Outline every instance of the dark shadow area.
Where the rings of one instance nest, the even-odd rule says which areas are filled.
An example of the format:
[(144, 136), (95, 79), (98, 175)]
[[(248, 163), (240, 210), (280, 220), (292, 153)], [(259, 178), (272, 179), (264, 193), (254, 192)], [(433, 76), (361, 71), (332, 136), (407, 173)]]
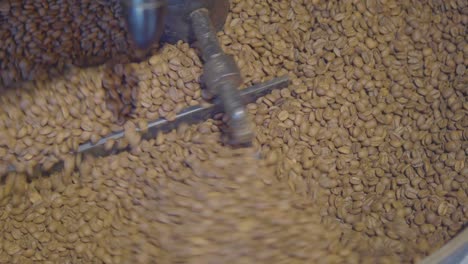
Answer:
[(54, 0), (45, 1), (25, 0), (7, 0), (0, 2), (0, 93), (13, 89), (20, 89), (32, 86), (26, 82), (35, 81), (53, 82), (56, 78), (69, 74), (72, 68), (89, 68), (104, 65), (103, 87), (106, 92), (106, 103), (108, 108), (114, 115), (116, 123), (122, 124), (128, 116), (132, 113), (138, 80), (138, 76), (127, 64), (131, 62), (139, 62), (156, 53), (159, 45), (156, 44), (144, 53), (136, 49), (128, 36), (120, 5), (118, 0), (100, 1), (83, 0), (60, 1)]
[[(8, 0), (0, 2), (0, 90), (11, 88), (19, 88), (22, 82), (37, 80), (48, 81), (67, 73), (72, 66), (85, 68), (97, 66), (103, 64), (116, 64), (142, 60), (146, 54), (137, 54), (136, 49), (129, 39), (122, 13), (118, 0), (100, 1), (83, 0), (61, 1)], [(149, 51), (154, 53), (155, 46)]]

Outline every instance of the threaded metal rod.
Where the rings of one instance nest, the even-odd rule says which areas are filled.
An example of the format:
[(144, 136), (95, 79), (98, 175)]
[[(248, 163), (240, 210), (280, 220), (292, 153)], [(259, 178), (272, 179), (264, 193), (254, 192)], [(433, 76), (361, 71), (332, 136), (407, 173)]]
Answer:
[(224, 108), (225, 113), (229, 118), (229, 126), (231, 134), (231, 144), (250, 144), (253, 137), (253, 130), (244, 105), (239, 89), (238, 89), (242, 82), (240, 71), (232, 57), (227, 55), (222, 51), (210, 19), (209, 13), (207, 9), (199, 9), (191, 13), (192, 26), (200, 48), (202, 52), (202, 56), (205, 63), (205, 81), (208, 88), (220, 98)]
[(200, 48), (202, 52), (203, 60), (207, 61), (216, 56), (222, 54), (224, 54), (220, 46), (217, 38), (216, 33), (210, 19), (209, 15), (209, 11), (206, 9), (199, 9), (194, 11), (191, 15), (192, 22), (192, 26)]

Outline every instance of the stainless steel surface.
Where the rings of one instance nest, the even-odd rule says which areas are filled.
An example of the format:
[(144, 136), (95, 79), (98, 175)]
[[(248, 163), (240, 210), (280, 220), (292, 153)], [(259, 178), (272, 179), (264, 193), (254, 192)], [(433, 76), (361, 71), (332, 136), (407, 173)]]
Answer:
[(253, 137), (253, 131), (251, 122), (244, 108), (244, 103), (238, 89), (242, 82), (240, 71), (232, 57), (224, 54), (219, 44), (214, 27), (212, 26), (208, 10), (203, 8), (194, 11), (190, 16), (192, 20), (193, 29), (205, 63), (204, 68), (204, 79), (209, 90), (220, 98), (225, 112), (228, 117), (231, 144), (236, 145), (250, 144)]
[(145, 50), (151, 47), (154, 43), (159, 42), (161, 36), (164, 30), (167, 7), (167, 0), (121, 0), (122, 8), (127, 25), (128, 31), (136, 47), (142, 50)]
[[(170, 131), (181, 124), (193, 124), (207, 119), (219, 113), (223, 112), (222, 102), (218, 98), (210, 105), (189, 107), (177, 115), (175, 120), (171, 122), (165, 119), (160, 119), (152, 121), (148, 123), (148, 131), (142, 135), (142, 139), (148, 139), (155, 138), (158, 133)], [(240, 95), (242, 99), (246, 104), (254, 102), (259, 98), (269, 93), (273, 90), (287, 87), (289, 83), (289, 79), (286, 75), (263, 83), (252, 86), (240, 91)], [(81, 145), (79, 147), (76, 154), (90, 154), (96, 156), (104, 156), (113, 154), (123, 150), (115, 148), (107, 151), (104, 147), (105, 143), (110, 140), (118, 140), (124, 137), (124, 132), (123, 130), (104, 137), (95, 144), (88, 142)], [(63, 163), (58, 163), (49, 171), (59, 171), (63, 169)], [(39, 167), (38, 167), (34, 168), (35, 174), (48, 172)], [(12, 172), (16, 171), (15, 167), (11, 165), (8, 167), (8, 171)]]
[(465, 226), (464, 230), (451, 240), (445, 245), (422, 261), (421, 264), (468, 264), (468, 228)]

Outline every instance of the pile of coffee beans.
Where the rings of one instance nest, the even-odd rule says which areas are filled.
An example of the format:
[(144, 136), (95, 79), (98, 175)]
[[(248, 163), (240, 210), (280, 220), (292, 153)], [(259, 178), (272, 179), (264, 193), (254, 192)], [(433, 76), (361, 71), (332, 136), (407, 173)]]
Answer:
[[(161, 117), (171, 120), (185, 107), (201, 104), (206, 97), (200, 82), (203, 66), (196, 50), (186, 43), (167, 44), (143, 62), (111, 62), (88, 68), (69, 67), (102, 62), (131, 50), (117, 1), (50, 1), (35, 2), (10, 0), (0, 3), (0, 103), (0, 229), (0, 263), (87, 263), (94, 261), (105, 263), (272, 263), (408, 263), (417, 262), (443, 245), (468, 224), (468, 170), (466, 166), (468, 146), (468, 77), (466, 69), (468, 62), (468, 4), (464, 1), (425, 1), (367, 0), (340, 1), (304, 0), (232, 0), (230, 13), (219, 39), (225, 52), (235, 57), (245, 80), (243, 87), (286, 74), (291, 78), (291, 86), (275, 91), (247, 107), (255, 123), (256, 137), (252, 149), (233, 149), (221, 143), (220, 120), (209, 120), (193, 126), (184, 126), (148, 141), (142, 140), (137, 128), (145, 130), (148, 121)], [(130, 146), (130, 150), (112, 156), (99, 158), (72, 154), (82, 143), (99, 139), (117, 130), (125, 130), (125, 139), (107, 145)], [(39, 166), (48, 169), (61, 160), (65, 162), (65, 170), (42, 174), (33, 169)], [(7, 173), (7, 165), (15, 165), (17, 172)]]

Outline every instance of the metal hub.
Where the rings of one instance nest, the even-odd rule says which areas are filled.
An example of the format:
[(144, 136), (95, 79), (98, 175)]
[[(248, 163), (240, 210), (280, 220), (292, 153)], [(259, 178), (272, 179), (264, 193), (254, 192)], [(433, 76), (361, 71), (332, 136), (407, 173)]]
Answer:
[(216, 31), (222, 30), (229, 11), (229, 0), (121, 0), (121, 4), (126, 22), (129, 34), (138, 49), (145, 50), (149, 49), (154, 43), (160, 42), (175, 43), (180, 40), (191, 43), (197, 40), (193, 31), (192, 22), (190, 16), (195, 10), (202, 9), (208, 10), (211, 22)]
[(159, 42), (160, 39), (163, 32), (164, 26), (166, 24), (167, 4), (167, 0), (121, 0), (122, 8), (127, 25), (128, 33), (139, 50), (138, 53), (144, 53), (155, 43)]
[(161, 40), (170, 43), (175, 43), (180, 40), (191, 43), (197, 41), (193, 31), (192, 23), (190, 16), (193, 11), (203, 8), (207, 9), (209, 11), (211, 22), (215, 30), (218, 31), (222, 30), (229, 11), (229, 1), (225, 0), (172, 0), (168, 2), (165, 29)]

